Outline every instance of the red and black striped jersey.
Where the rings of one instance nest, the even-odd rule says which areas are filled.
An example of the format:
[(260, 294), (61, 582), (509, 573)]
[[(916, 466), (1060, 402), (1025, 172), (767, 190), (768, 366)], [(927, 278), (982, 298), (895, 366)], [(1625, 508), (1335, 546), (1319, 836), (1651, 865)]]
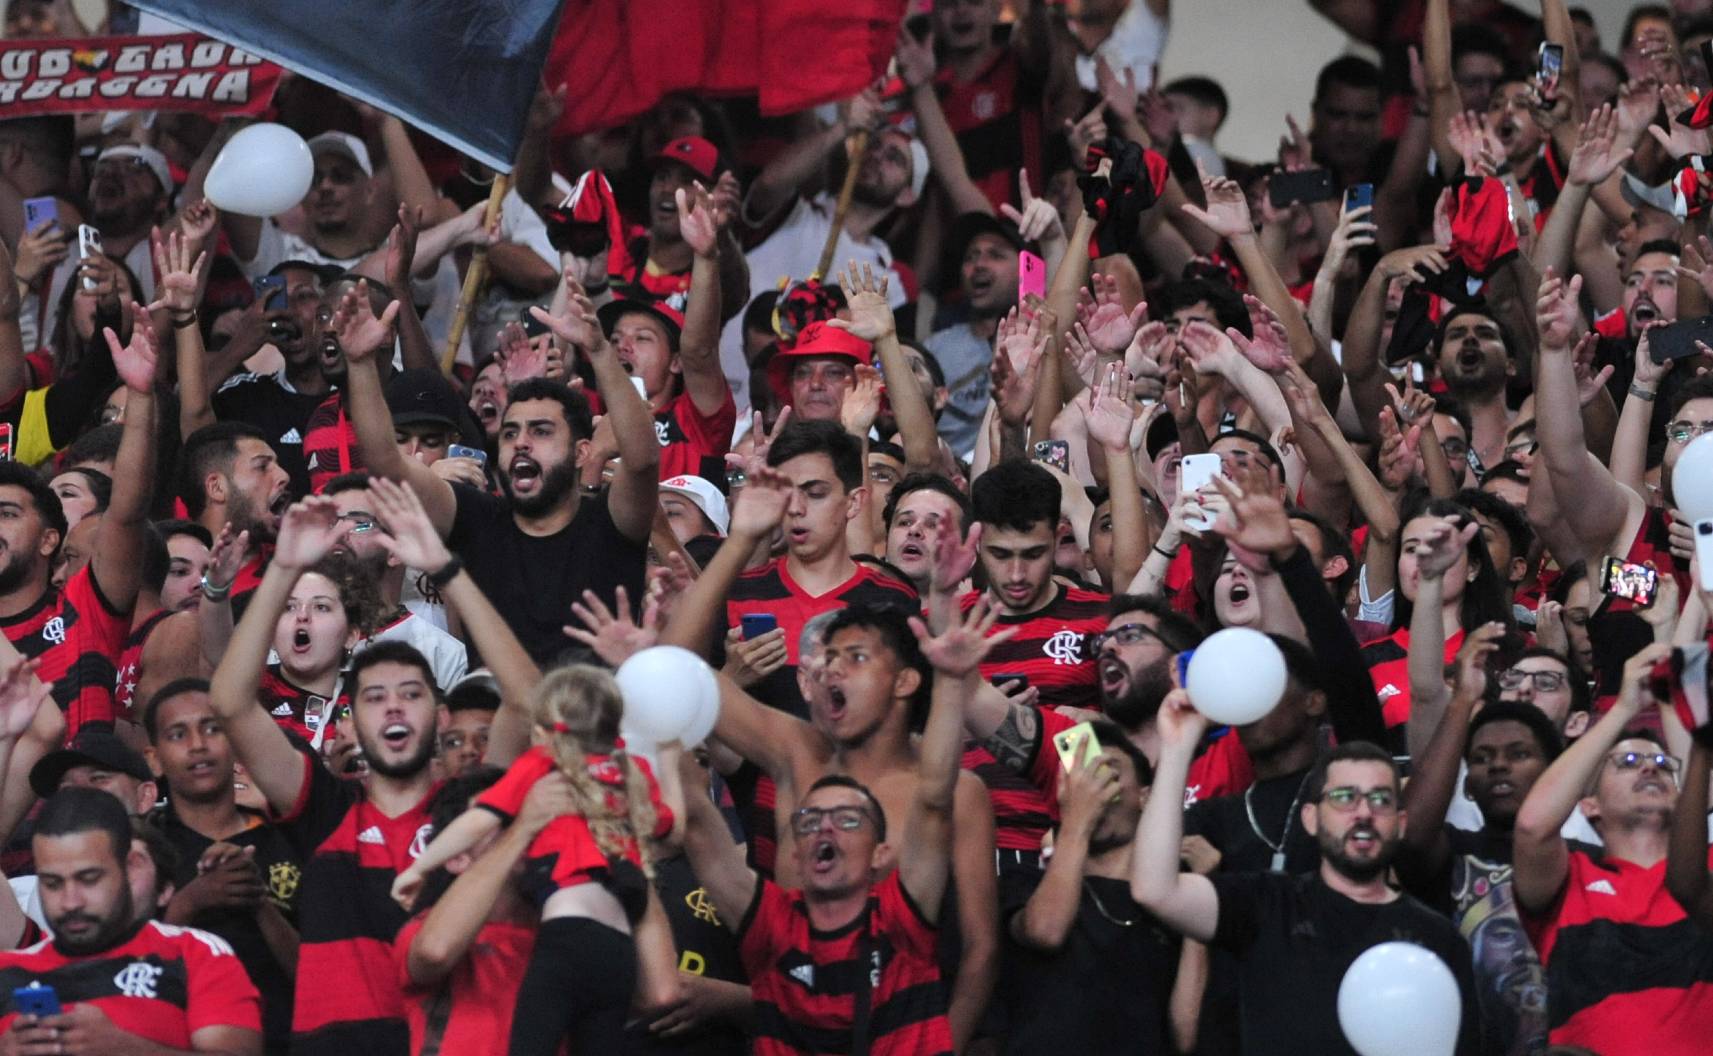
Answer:
[(355, 429), (347, 417), (343, 393), (336, 390), (311, 412), (304, 431), (303, 455), (313, 491), (318, 494), (329, 481), (342, 474), (365, 468), (358, 451)]
[(281, 727), (312, 744), (316, 743), (316, 735), (339, 707), (349, 703), (349, 695), (343, 689), (343, 683), (333, 699), (293, 685), (284, 675), (280, 663), (267, 665), (259, 681), (257, 693), (258, 704), (266, 710)]
[[(1402, 627), (1387, 637), (1362, 646), (1362, 656), (1366, 663), (1378, 698), (1382, 706), (1384, 722), (1389, 729), (1401, 726), (1408, 722), (1412, 697), (1408, 667), (1410, 636), (1409, 627)], [(1448, 666), (1454, 663), (1464, 640), (1464, 632), (1460, 629), (1446, 639), (1443, 662)]]
[(1665, 860), (1648, 867), (1612, 857), (1600, 859), (1573, 845), (1564, 886), (1555, 904), (1544, 914), (1521, 914), (1547, 973), (1549, 1042), (1602, 1053), (1648, 1052), (1662, 1056), (1689, 1056), (1707, 1052), (1707, 1025), (1713, 1021), (1713, 941), (1691, 920), (1665, 887)]
[(35, 984), (52, 988), (62, 1006), (92, 1003), (121, 1031), (175, 1051), (190, 1050), (192, 1033), (209, 1027), (232, 1027), (261, 1034), (260, 997), (232, 949), (223, 939), (202, 930), (147, 921), (122, 943), (98, 953), (68, 957), (48, 939), (24, 949), (0, 953), (0, 1033), (9, 1032), (18, 1013), (13, 991)]
[(736, 421), (736, 406), (728, 387), (721, 407), (711, 415), (703, 415), (687, 391), (681, 391), (660, 410), (653, 414), (654, 429), (661, 449), (659, 471), (662, 482), (681, 475), (696, 475), (713, 481), (724, 474), (724, 453), (729, 450)]
[(762, 702), (807, 720), (807, 706), (797, 686), (796, 670), (799, 660), (799, 642), (804, 626), (814, 617), (826, 611), (853, 606), (896, 609), (916, 616), (922, 609), (914, 586), (895, 578), (872, 563), (857, 561), (851, 578), (820, 595), (811, 595), (793, 580), (788, 570), (786, 558), (778, 558), (740, 576), (727, 599), (727, 627), (739, 626), (744, 615), (765, 614), (773, 616), (784, 633), (788, 663), (752, 688), (749, 692)]
[[(984, 678), (1005, 674), (1024, 675), (1038, 692), (1041, 708), (1068, 706), (1097, 710), (1100, 706), (1097, 667), (1087, 638), (1105, 630), (1109, 617), (1110, 595), (1057, 583), (1052, 600), (1033, 613), (1001, 615), (993, 630), (1018, 629), (1014, 637), (994, 648), (980, 668)], [(972, 592), (959, 600), (960, 609), (966, 611), (977, 602), (979, 592)]]
[(859, 986), (866, 979), (873, 979), (868, 1022), (869, 1056), (930, 1056), (952, 1053), (947, 994), (935, 955), (938, 931), (914, 904), (895, 871), (871, 888), (866, 909), (845, 927), (822, 933), (811, 926), (801, 891), (787, 891), (768, 880), (758, 880), (756, 894), (738, 930), (741, 954), (755, 1001), (753, 1056), (850, 1052)]
[(72, 576), (61, 591), (48, 590), (33, 606), (12, 617), (0, 620), (0, 630), (25, 658), (41, 660), (38, 675), (43, 682), (53, 682), (52, 696), (67, 715), (67, 739), (84, 723), (114, 721), (114, 691), (118, 662), (130, 630), (131, 612), (115, 609), (101, 594), (89, 566)]
[(114, 690), (115, 717), (140, 724), (142, 716), (137, 712), (134, 698), (136, 686), (141, 682), (143, 652), (148, 638), (158, 625), (172, 613), (164, 609), (158, 609), (146, 618), (144, 622), (129, 633), (124, 642), (119, 661)]
[(299, 1056), (399, 1053), (408, 1051), (408, 1031), (391, 946), (408, 916), (390, 896), (392, 881), (424, 850), (431, 827), (427, 806), (437, 788), (431, 788), (419, 803), (396, 817), (387, 817), (368, 800), (363, 784), (334, 777), (314, 753), (304, 750), (304, 778), (298, 800), (279, 824), (300, 847), (313, 848), (303, 865), (298, 904), (300, 944), (293, 1022), (293, 1052)]

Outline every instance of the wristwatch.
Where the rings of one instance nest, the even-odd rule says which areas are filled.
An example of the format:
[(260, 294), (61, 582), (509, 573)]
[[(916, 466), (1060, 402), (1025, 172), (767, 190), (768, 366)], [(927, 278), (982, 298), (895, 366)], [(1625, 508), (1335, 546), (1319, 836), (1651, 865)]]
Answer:
[(217, 588), (210, 579), (211, 570), (205, 570), (201, 579), (201, 590), (203, 598), (211, 602), (217, 603), (227, 600), (235, 583), (230, 583)]

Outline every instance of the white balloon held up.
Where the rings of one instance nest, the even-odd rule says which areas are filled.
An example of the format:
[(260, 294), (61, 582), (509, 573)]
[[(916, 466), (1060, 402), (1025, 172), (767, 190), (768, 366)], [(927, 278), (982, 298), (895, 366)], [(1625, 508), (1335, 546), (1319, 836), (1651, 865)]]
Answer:
[(1282, 698), (1286, 682), (1286, 669), (1282, 652), (1264, 633), (1248, 628), (1227, 628), (1210, 636), (1195, 649), (1187, 667), (1185, 687), (1195, 708), (1213, 722), (1233, 726), (1247, 725), (1266, 716)]
[(216, 158), (205, 179), (204, 190), (208, 199), (222, 211), (264, 218), (284, 213), (301, 202), (311, 187), (314, 166), (311, 153), (304, 139), (291, 129), (275, 123), (260, 123), (243, 128), (231, 138)]
[(703, 741), (712, 730), (719, 714), (719, 687), (711, 667), (692, 651), (664, 644), (639, 651), (618, 667), (615, 677), (625, 700), (622, 726), (626, 740), (647, 754), (657, 744), (677, 740), (687, 748)]

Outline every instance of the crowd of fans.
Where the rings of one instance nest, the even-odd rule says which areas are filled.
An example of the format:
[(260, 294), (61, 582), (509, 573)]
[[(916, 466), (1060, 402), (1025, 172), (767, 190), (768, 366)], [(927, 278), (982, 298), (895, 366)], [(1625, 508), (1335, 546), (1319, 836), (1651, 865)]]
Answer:
[[(1713, 422), (1713, 247), (1712, 0), (1636, 5), (1615, 42), (1562, 0), (1310, 0), (1381, 60), (1345, 55), (1320, 70), (1311, 111), (1263, 162), (1223, 154), (1220, 69), (1160, 82), (1167, 0), (939, 0), (903, 25), (889, 75), (842, 104), (766, 119), (748, 102), (673, 95), (623, 128), (556, 137), (564, 95), (542, 88), (508, 182), (385, 113), (288, 74), (273, 115), (308, 140), (315, 178), (299, 209), (264, 220), (219, 211), (202, 181), (241, 122), (166, 111), (0, 121), (0, 870), (0, 1055), (172, 1053), (1344, 1053), (1339, 980), (1365, 949), (1398, 939), (1425, 946), (1458, 981), (1458, 1054), (1699, 1053), (1713, 1031), (1713, 905), (1707, 819), (1713, 737), (1689, 715), (1713, 611), (1672, 469)], [(656, 644), (688, 648), (717, 670), (720, 716), (704, 744), (640, 743), (611, 670)], [(1282, 699), (1255, 723), (1211, 724), (1182, 688), (1185, 657), (1223, 628), (1264, 631), (1286, 665)], [(11, 0), (7, 36), (80, 36), (65, 3)], [(458, 323), (463, 275), (480, 255), (491, 278)]]

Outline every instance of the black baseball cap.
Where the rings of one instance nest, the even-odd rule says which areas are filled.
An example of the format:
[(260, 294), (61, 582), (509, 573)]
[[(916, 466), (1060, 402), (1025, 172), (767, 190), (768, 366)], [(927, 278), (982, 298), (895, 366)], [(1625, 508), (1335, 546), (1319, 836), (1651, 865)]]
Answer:
[(142, 756), (124, 743), (112, 731), (99, 727), (84, 727), (69, 745), (43, 756), (32, 768), (29, 774), (29, 786), (41, 798), (48, 798), (56, 792), (66, 773), (79, 766), (91, 766), (128, 775), (140, 781), (154, 781), (155, 777)]
[(385, 397), (395, 425), (436, 425), (455, 431), (460, 431), (462, 402), (448, 380), (437, 371), (426, 368), (416, 368), (399, 372), (386, 382)]

